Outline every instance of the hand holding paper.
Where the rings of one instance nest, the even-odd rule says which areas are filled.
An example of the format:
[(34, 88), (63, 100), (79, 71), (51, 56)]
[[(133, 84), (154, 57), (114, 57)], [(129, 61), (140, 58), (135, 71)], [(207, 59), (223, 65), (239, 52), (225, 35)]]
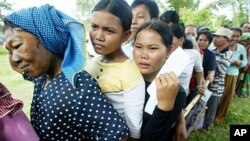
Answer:
[(175, 74), (173, 72), (169, 72), (169, 73), (160, 74), (159, 76), (155, 78), (155, 81), (157, 90), (157, 94), (156, 96), (158, 100), (158, 108), (164, 111), (170, 111), (173, 109), (177, 93), (178, 93), (179, 87), (179, 81)]
[[(157, 76), (158, 76), (161, 74), (169, 72), (174, 72), (177, 77), (181, 74), (187, 65), (189, 64), (190, 60), (188, 54), (187, 55), (181, 47), (178, 47), (169, 57), (166, 61), (165, 63), (159, 72)], [(150, 85), (147, 90), (148, 94), (149, 92), (150, 97), (146, 105), (145, 110), (147, 113), (152, 114), (158, 102), (157, 99), (156, 92), (156, 88), (155, 79)]]

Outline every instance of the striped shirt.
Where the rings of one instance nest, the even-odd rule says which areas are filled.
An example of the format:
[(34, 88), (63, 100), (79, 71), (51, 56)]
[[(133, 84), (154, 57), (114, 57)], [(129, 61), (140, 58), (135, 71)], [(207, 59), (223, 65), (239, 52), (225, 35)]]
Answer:
[(212, 51), (215, 53), (216, 59), (216, 69), (215, 73), (214, 80), (211, 84), (209, 88), (213, 93), (212, 95), (221, 97), (222, 96), (224, 91), (225, 77), (227, 70), (231, 63), (230, 58), (231, 60), (232, 53), (233, 52), (229, 50), (228, 47), (219, 52), (220, 53), (216, 52), (216, 49)]

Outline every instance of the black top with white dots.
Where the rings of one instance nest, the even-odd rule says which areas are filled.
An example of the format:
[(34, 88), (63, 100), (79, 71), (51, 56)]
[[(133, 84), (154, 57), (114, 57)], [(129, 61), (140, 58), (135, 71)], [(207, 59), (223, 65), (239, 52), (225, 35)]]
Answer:
[(77, 82), (75, 89), (65, 77), (63, 73), (58, 74), (46, 87), (44, 85), (46, 81), (47, 76), (43, 76), (35, 79), (35, 87), (33, 99), (31, 107), (31, 121), (33, 126), (38, 134), (42, 140), (47, 141), (51, 141), (55, 140), (59, 141), (83, 141), (92, 141), (97, 140), (104, 141), (115, 141), (119, 140), (128, 135), (128, 129), (123, 120), (112, 106), (105, 98), (101, 92), (99, 87), (97, 83), (87, 72), (83, 71), (77, 75)]

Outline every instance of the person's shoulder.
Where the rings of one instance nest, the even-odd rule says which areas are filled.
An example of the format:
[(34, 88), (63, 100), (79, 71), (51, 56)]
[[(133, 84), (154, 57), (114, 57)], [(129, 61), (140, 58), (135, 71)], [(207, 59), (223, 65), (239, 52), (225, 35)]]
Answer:
[(123, 73), (132, 78), (134, 77), (138, 78), (142, 78), (140, 71), (136, 64), (132, 60), (128, 59), (123, 63), (122, 69)]
[(180, 85), (179, 84), (179, 89), (178, 93), (182, 95), (185, 95), (186, 97), (186, 93), (184, 88)]
[(238, 43), (237, 46), (237, 50), (244, 51), (246, 50), (244, 46)]
[(215, 56), (215, 53), (212, 51), (208, 49), (206, 49), (206, 53), (210, 56)]
[(193, 57), (197, 57), (201, 56), (199, 51), (196, 49), (185, 49), (184, 51), (188, 54)]
[(121, 79), (124, 87), (124, 88), (128, 89), (133, 88), (133, 87), (143, 83), (144, 85), (144, 80), (139, 69), (133, 61), (129, 59), (127, 59), (122, 65), (119, 69), (117, 73), (118, 74), (119, 74), (120, 81)]
[(99, 60), (101, 56), (96, 56), (94, 57), (93, 57), (87, 61), (86, 69), (87, 68), (90, 66), (92, 66), (99, 62)]
[(80, 86), (82, 86), (86, 84), (97, 85), (98, 85), (95, 79), (85, 70), (82, 71), (77, 74), (76, 73), (76, 78), (79, 85), (80, 83)]

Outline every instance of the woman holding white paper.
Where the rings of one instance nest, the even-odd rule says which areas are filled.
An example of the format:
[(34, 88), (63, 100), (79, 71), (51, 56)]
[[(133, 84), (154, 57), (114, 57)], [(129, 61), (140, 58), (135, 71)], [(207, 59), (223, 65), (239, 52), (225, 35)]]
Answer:
[[(179, 80), (173, 72), (162, 74), (156, 77), (159, 72), (167, 59), (171, 52), (173, 35), (169, 28), (163, 22), (156, 20), (143, 24), (139, 29), (135, 37), (134, 50), (133, 52), (135, 61), (141, 72), (143, 76), (146, 83), (147, 88), (154, 79), (155, 79), (157, 91), (157, 97), (158, 103), (153, 112), (152, 115), (147, 113), (144, 110), (141, 141), (159, 141), (172, 140), (175, 127), (174, 124), (178, 119), (181, 112), (185, 104), (186, 96), (184, 89), (179, 85)], [(181, 136), (177, 136), (176, 140), (186, 140), (186, 135)], [(149, 95), (147, 92), (145, 100), (145, 106), (148, 101)]]

